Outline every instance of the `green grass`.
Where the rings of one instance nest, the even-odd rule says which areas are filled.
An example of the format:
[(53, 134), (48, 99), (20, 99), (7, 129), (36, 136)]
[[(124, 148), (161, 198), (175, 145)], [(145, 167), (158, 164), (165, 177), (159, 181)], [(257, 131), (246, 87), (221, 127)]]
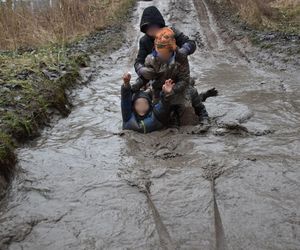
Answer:
[(283, 32), (286, 33), (295, 34), (300, 35), (300, 4), (294, 8), (285, 8), (279, 9), (279, 17), (277, 21), (277, 26), (278, 30)]
[[(47, 47), (28, 52), (22, 53), (12, 52), (0, 53), (0, 132), (0, 163), (8, 156), (8, 152), (13, 149), (12, 141), (19, 142), (23, 142), (28, 138), (36, 136), (38, 132), (38, 128), (46, 122), (48, 118), (47, 111), (50, 107), (59, 110), (61, 114), (67, 115), (69, 111), (66, 107), (68, 101), (64, 91), (68, 88), (74, 86), (79, 76), (79, 66), (87, 64), (87, 58), (84, 54), (76, 55), (68, 55), (68, 50), (64, 47)], [(62, 70), (66, 72), (54, 80), (47, 77), (43, 72), (47, 71), (56, 72), (61, 72)]]

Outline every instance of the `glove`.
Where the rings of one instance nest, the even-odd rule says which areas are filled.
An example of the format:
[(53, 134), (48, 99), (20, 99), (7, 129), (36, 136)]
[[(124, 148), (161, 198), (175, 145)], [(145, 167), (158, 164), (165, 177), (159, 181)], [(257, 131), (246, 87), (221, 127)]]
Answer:
[(185, 56), (188, 56), (190, 54), (191, 48), (190, 50), (190, 45), (188, 43), (184, 43), (186, 44), (182, 44), (184, 45), (180, 48), (178, 50), (179, 53)]
[(218, 96), (218, 90), (215, 89), (215, 88), (211, 88), (213, 89), (210, 89), (204, 93), (203, 98), (203, 103), (207, 98), (211, 97), (216, 96)]
[(183, 48), (178, 49), (178, 53), (184, 56), (188, 56), (188, 50), (187, 49), (182, 47)]
[(156, 74), (154, 70), (154, 69), (146, 67), (143, 67), (139, 69), (138, 74), (139, 76), (143, 76), (145, 79), (150, 80), (154, 79), (156, 78)]

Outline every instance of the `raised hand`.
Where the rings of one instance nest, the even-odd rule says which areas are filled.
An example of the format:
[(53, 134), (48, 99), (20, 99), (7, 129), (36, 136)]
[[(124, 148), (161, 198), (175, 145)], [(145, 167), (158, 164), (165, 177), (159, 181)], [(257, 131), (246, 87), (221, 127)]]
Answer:
[(130, 84), (131, 76), (132, 75), (128, 72), (129, 73), (125, 73), (122, 78), (123, 80), (124, 85), (127, 86)]
[(164, 85), (162, 86), (162, 90), (166, 95), (170, 95), (172, 93), (174, 85), (175, 85), (173, 81), (174, 80), (169, 79), (167, 80), (166, 80)]

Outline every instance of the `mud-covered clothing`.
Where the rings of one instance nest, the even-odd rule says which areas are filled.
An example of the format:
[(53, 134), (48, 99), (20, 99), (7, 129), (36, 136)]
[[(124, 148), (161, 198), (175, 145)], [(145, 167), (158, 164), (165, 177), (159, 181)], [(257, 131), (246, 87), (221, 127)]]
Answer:
[(159, 98), (159, 94), (165, 81), (171, 78), (175, 84), (173, 88), (173, 93), (170, 97), (170, 101), (171, 105), (179, 105), (184, 104), (185, 96), (185, 92), (189, 85), (190, 77), (190, 73), (188, 61), (187, 57), (175, 52), (168, 62), (162, 62), (160, 58), (157, 56), (157, 52), (153, 50), (152, 54), (148, 55), (145, 61), (145, 67), (153, 69), (153, 77), (152, 88), (154, 92), (154, 98)]
[(128, 130), (133, 130), (142, 133), (148, 133), (159, 130), (165, 127), (165, 125), (168, 121), (170, 114), (170, 108), (168, 98), (162, 94), (161, 99), (155, 106), (150, 103), (150, 107), (149, 111), (146, 115), (142, 117), (137, 114), (134, 110), (133, 106), (133, 93), (130, 85), (127, 87), (123, 86), (121, 88), (121, 104), (123, 123), (123, 129)]
[(202, 103), (206, 100), (207, 96), (207, 92), (199, 94), (196, 88), (190, 85), (189, 86), (187, 90), (187, 94), (190, 99), (196, 115), (199, 116), (200, 119), (203, 119), (208, 118), (208, 114), (205, 105)]
[[(148, 35), (145, 35), (140, 39), (139, 44), (139, 49), (137, 57), (135, 61), (134, 68), (135, 66), (135, 70), (139, 75), (139, 70), (144, 66), (146, 57), (153, 51), (154, 47), (154, 38), (149, 37)], [(195, 52), (196, 48), (196, 43), (187, 36), (178, 30), (174, 28), (172, 28), (175, 34), (176, 43), (179, 48), (183, 48), (187, 51), (187, 55), (193, 54)]]
[[(152, 69), (153, 71), (151, 79), (152, 79), (151, 83), (153, 91), (153, 100), (159, 100), (159, 94), (161, 90), (162, 86), (167, 79), (172, 79), (175, 83), (173, 96), (171, 96), (170, 101), (171, 105), (172, 105), (171, 109), (176, 111), (179, 116), (184, 111), (186, 103), (190, 101), (194, 109), (195, 113), (201, 119), (209, 117), (205, 107), (205, 106), (202, 102), (202, 97), (205, 101), (207, 93), (199, 95), (197, 89), (190, 84), (190, 74), (188, 61), (187, 57), (184, 56), (179, 53), (175, 53), (168, 63), (163, 63), (157, 56), (156, 50), (151, 53), (153, 54), (148, 55), (145, 61), (145, 67)], [(134, 90), (140, 89), (145, 83), (141, 77), (134, 85)]]

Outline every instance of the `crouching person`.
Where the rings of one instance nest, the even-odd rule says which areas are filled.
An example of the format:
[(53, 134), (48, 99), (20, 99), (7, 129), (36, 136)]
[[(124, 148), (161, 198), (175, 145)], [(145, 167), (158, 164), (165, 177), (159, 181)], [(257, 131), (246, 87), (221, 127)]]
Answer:
[(162, 88), (161, 96), (160, 100), (157, 104), (153, 105), (152, 100), (150, 96), (147, 92), (141, 91), (133, 94), (130, 83), (131, 75), (128, 73), (123, 76), (123, 83), (121, 89), (121, 104), (123, 123), (123, 129), (128, 130), (133, 130), (142, 133), (147, 133), (162, 129), (169, 120), (170, 112), (169, 96), (170, 96), (173, 90), (174, 84), (170, 81), (166, 81)]
[[(205, 107), (198, 93), (197, 89), (190, 85), (190, 74), (189, 65), (187, 57), (178, 52), (178, 48), (176, 44), (175, 35), (172, 29), (165, 27), (156, 32), (156, 35), (154, 43), (154, 51), (146, 57), (145, 64), (145, 68), (149, 69), (146, 80), (151, 81), (151, 85), (153, 92), (154, 103), (159, 99), (159, 95), (163, 84), (164, 84), (166, 79), (170, 79), (171, 82), (175, 84), (170, 97), (171, 107), (173, 114), (171, 124), (176, 127), (180, 126), (180, 118), (185, 109), (186, 97), (190, 99), (196, 115), (198, 116), (200, 122), (207, 121), (208, 119), (208, 115)], [(137, 90), (143, 87), (146, 82), (141, 79), (133, 85), (133, 89)]]

